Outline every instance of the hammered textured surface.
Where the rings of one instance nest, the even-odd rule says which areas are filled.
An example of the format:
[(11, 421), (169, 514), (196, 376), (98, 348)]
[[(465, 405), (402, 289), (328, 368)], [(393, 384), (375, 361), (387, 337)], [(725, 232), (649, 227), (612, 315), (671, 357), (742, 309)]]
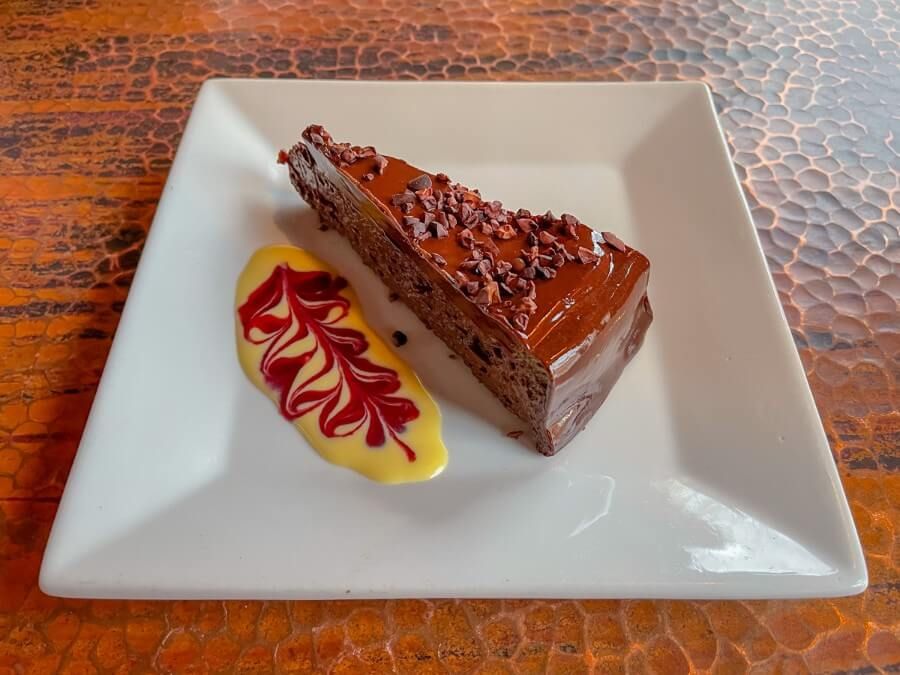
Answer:
[[(540, 0), (357, 1), (191, 0), (180, 2), (85, 0), (6, 0), (0, 4), (0, 673), (99, 672), (664, 672), (702, 671), (783, 673), (900, 670), (900, 173), (900, 9), (894, 0), (621, 0), (605, 3)], [(298, 603), (64, 601), (43, 596), (35, 586), (42, 550), (171, 160), (199, 84), (211, 76), (422, 79), (701, 80), (710, 85), (797, 348), (802, 356), (866, 552), (871, 586), (864, 595), (847, 599), (795, 602), (630, 602), (418, 601)]]

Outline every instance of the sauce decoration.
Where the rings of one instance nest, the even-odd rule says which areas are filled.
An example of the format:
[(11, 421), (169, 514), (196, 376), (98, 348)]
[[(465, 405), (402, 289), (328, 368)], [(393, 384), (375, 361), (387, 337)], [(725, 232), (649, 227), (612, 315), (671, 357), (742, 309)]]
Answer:
[(447, 452), (440, 435), (440, 413), (414, 372), (376, 335), (364, 320), (356, 293), (328, 265), (301, 248), (279, 245), (260, 249), (251, 258), (239, 278), (236, 296), (236, 333), (239, 359), (246, 376), (276, 404), (282, 416), (294, 424), (321, 456), (329, 462), (352, 469), (373, 480), (385, 483), (425, 481), (437, 475), (446, 466)]

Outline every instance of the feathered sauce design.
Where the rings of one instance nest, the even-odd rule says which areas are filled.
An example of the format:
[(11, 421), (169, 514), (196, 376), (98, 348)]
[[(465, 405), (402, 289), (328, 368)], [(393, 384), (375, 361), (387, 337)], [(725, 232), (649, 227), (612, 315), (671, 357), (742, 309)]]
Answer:
[(352, 469), (378, 482), (395, 483), (428, 480), (445, 468), (447, 453), (440, 436), (440, 416), (436, 405), (409, 367), (400, 360), (364, 322), (357, 298), (344, 279), (308, 252), (291, 246), (270, 246), (254, 253), (240, 277), (237, 290), (236, 330), (239, 359), (247, 376), (276, 403), (282, 416), (294, 423), (320, 455), (330, 462)]

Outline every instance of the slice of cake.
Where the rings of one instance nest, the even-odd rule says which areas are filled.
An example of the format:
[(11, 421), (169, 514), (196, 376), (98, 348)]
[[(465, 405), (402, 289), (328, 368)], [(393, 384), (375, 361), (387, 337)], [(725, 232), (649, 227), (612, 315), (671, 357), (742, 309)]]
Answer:
[(514, 212), (439, 173), (431, 174), (394, 157), (378, 154), (374, 148), (338, 143), (320, 126), (309, 126), (292, 150), (280, 153), (279, 161), (288, 165), (291, 181), (306, 201), (318, 211), (322, 223), (346, 236), (363, 260), (457, 354), (504, 405), (530, 427), (539, 451), (549, 456), (557, 452), (587, 424), (641, 344), (653, 315), (646, 295), (649, 259), (610, 233), (593, 231), (571, 215), (533, 214), (524, 208)]

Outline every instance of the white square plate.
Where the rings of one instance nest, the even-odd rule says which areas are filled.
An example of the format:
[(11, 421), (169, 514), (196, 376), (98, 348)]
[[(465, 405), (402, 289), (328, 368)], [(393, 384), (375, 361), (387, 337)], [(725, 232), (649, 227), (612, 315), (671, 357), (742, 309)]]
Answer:
[[(808, 386), (774, 291), (706, 89), (701, 84), (448, 84), (244, 81), (208, 81), (199, 96), (168, 180), (53, 529), (41, 572), (41, 588), (52, 595), (163, 598), (284, 598), (445, 596), (725, 598), (827, 596), (860, 592), (868, 582), (862, 552)], [(652, 262), (650, 297), (656, 315), (645, 344), (588, 428), (556, 458), (545, 458), (503, 435), (517, 424), (401, 303), (389, 303), (386, 289), (336, 233), (317, 231), (315, 214), (296, 195), (275, 158), (311, 122), (324, 123), (336, 138), (370, 145), (432, 170), (443, 170), (513, 207), (574, 213), (598, 229), (611, 229), (646, 253)], [(403, 352), (441, 405), (450, 465), (436, 481), (385, 487), (323, 462), (242, 373), (235, 354), (232, 302), (236, 277), (255, 248), (287, 240), (308, 248), (342, 271), (360, 293), (367, 315), (384, 336), (399, 328), (411, 337)]]

